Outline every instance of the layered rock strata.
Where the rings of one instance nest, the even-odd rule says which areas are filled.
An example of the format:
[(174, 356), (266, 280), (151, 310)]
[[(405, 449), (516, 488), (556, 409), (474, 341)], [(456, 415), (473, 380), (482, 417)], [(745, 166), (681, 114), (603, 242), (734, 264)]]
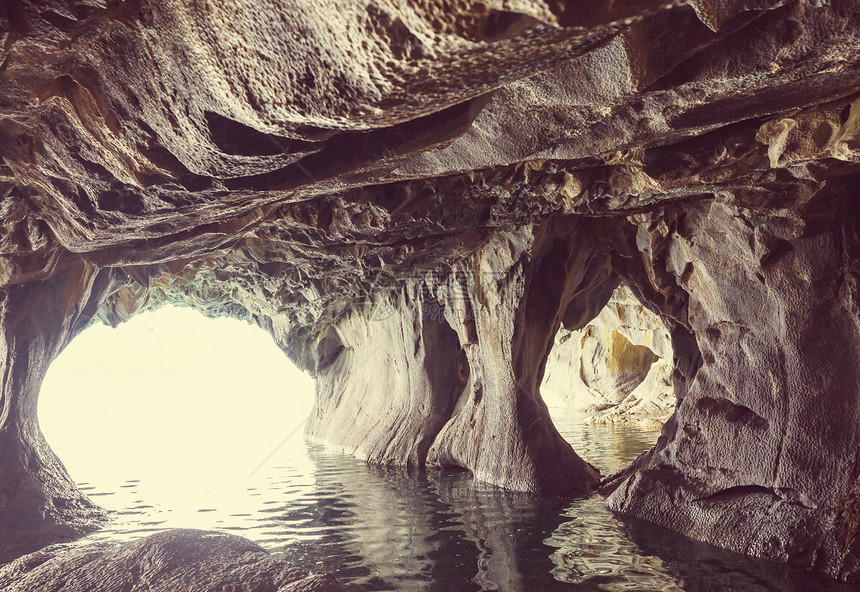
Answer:
[(0, 279), (2, 285), (0, 523), (9, 553), (75, 535), (99, 524), (100, 512), (81, 494), (43, 441), (35, 415), (41, 377), (65, 344), (95, 318), (115, 324), (146, 308), (170, 303), (249, 320), (268, 330), (287, 355), (319, 378), (311, 436), (372, 461), (414, 466), (461, 466), (490, 483), (541, 493), (580, 493), (595, 487), (597, 476), (557, 435), (538, 392), (557, 330), (587, 327), (620, 282), (662, 320), (672, 340), (672, 377), (677, 407), (654, 450), (605, 484), (612, 508), (737, 551), (793, 562), (850, 579), (858, 573), (856, 322), (857, 212), (853, 197), (860, 177), (860, 6), (849, 0), (698, 0), (686, 2), (386, 1), (153, 2), (146, 0), (14, 0), (0, 4)]

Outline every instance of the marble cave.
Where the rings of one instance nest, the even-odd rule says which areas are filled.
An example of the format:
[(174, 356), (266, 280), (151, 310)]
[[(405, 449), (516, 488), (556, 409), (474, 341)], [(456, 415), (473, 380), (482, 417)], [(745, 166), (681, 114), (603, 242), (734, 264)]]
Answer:
[[(42, 379), (59, 352), (92, 323), (120, 324), (141, 312), (170, 303), (252, 322), (269, 333), (283, 354), (314, 377), (317, 394), (305, 437), (371, 464), (422, 472), (460, 468), (480, 483), (545, 499), (595, 494), (613, 512), (737, 554), (797, 567), (837, 582), (860, 582), (860, 203), (860, 75), (860, 2), (841, 0), (0, 0), (0, 560), (0, 586), (8, 591), (340, 590), (331, 575), (301, 573), (239, 536), (174, 530), (129, 544), (59, 547), (101, 527), (106, 513), (80, 490), (41, 434), (36, 411)], [(603, 475), (558, 434), (541, 393), (569, 388), (573, 366), (581, 403), (605, 422), (652, 421), (663, 427), (652, 448), (619, 473)]]

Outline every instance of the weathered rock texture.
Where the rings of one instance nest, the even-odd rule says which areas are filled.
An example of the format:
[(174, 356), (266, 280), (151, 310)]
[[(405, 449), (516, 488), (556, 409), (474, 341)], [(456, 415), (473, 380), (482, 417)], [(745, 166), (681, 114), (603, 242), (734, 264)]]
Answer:
[[(676, 414), (665, 426), (660, 442), (635, 472), (617, 480), (617, 488), (607, 501), (611, 508), (679, 529), (695, 537), (751, 554), (796, 561), (834, 571), (853, 567), (858, 559), (851, 543), (857, 530), (854, 488), (857, 480), (858, 342), (860, 331), (850, 251), (856, 216), (848, 211), (847, 187), (823, 192), (799, 207), (806, 220), (770, 210), (743, 210), (718, 198), (660, 215), (665, 232), (637, 235), (650, 260), (661, 260), (659, 275), (673, 283), (677, 299), (683, 300), (684, 325), (694, 332), (696, 341), (683, 350), (689, 358), (674, 379), (685, 384)], [(639, 224), (652, 225), (656, 219), (645, 214)]]
[[(564, 315), (592, 316), (595, 299), (594, 277), (608, 277), (608, 257), (596, 256), (585, 240), (581, 222), (571, 219), (509, 233), (501, 232), (443, 277), (435, 275), (405, 283), (401, 291), (365, 304), (367, 310), (357, 310), (331, 323), (330, 333), (319, 343), (324, 353), (317, 365), (317, 399), (308, 433), (315, 439), (375, 462), (468, 468), (480, 479), (514, 489), (549, 494), (588, 491), (596, 485), (598, 472), (579, 458), (557, 432), (539, 395), (540, 376), (558, 324)], [(565, 472), (544, 461), (553, 457), (563, 464)]]
[(639, 302), (626, 286), (619, 286), (601, 313), (584, 328), (574, 331), (560, 327), (546, 365), (546, 371), (540, 393), (548, 404), (577, 410), (599, 423), (634, 423), (658, 427), (674, 413), (675, 399), (672, 382), (673, 356), (670, 337), (661, 319)]
[(50, 449), (39, 428), (36, 411), (39, 387), (50, 363), (77, 332), (84, 328), (96, 306), (111, 292), (104, 279), (109, 273), (99, 274), (96, 268), (81, 261), (75, 261), (65, 269), (43, 282), (10, 286), (2, 294), (0, 305), (0, 353), (3, 357), (2, 392), (2, 407), (0, 440), (0, 560), (11, 558), (38, 547), (44, 538), (51, 540), (68, 540), (76, 537), (80, 530), (103, 522), (103, 513), (77, 489), (61, 463)]
[(0, 279), (2, 290), (0, 526), (34, 545), (92, 528), (99, 515), (74, 486), (39, 434), (34, 407), (44, 368), (92, 318), (118, 324), (142, 308), (169, 302), (254, 321), (267, 330), (290, 357), (320, 378), (311, 436), (371, 460), (396, 464), (462, 466), (488, 482), (533, 492), (572, 493), (593, 489), (598, 476), (559, 438), (538, 392), (558, 327), (585, 328), (621, 281), (666, 324), (673, 343), (673, 383), (678, 406), (654, 451), (608, 483), (611, 507), (728, 548), (803, 564), (848, 578), (860, 573), (858, 500), (857, 267), (856, 193), (860, 174), (860, 6), (852, 0), (700, 0), (680, 2), (313, 0), (198, 2), (135, 0), (12, 0), (0, 4)]
[(243, 538), (223, 533), (191, 530), (170, 530), (122, 545), (100, 543), (72, 546), (57, 545), (32, 553), (0, 567), (0, 587), (7, 592), (177, 592), (210, 592), (214, 590), (229, 590), (233, 592), (342, 592), (343, 588), (330, 576), (322, 574), (307, 575), (272, 556), (257, 545)]

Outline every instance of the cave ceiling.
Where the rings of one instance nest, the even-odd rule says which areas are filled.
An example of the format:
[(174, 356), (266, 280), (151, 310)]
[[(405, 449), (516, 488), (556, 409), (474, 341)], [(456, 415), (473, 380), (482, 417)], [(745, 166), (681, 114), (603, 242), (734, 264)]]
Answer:
[(856, 173), (858, 156), (860, 20), (856, 3), (773, 0), (610, 3), (607, 7), (590, 2), (397, 0), (219, 2), (64, 0), (11, 0), (0, 5), (0, 281), (7, 285), (45, 279), (75, 260), (114, 270), (119, 291), (107, 316), (116, 323), (136, 309), (133, 302), (156, 285), (162, 294), (212, 313), (254, 318), (264, 313), (286, 313), (298, 327), (313, 325), (330, 309), (396, 279), (446, 267), (482, 246), (494, 232), (560, 215), (618, 218), (703, 199), (732, 201), (756, 215), (777, 216), (791, 226), (815, 195)]

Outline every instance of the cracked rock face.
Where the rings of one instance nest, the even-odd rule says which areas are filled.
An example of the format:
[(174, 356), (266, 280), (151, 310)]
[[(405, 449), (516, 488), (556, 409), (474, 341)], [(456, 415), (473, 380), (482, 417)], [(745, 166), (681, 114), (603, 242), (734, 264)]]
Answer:
[(729, 549), (804, 565), (849, 579), (859, 573), (858, 428), (857, 187), (860, 173), (860, 7), (852, 0), (764, 0), (600, 3), (533, 0), (401, 0), (193, 2), (137, 0), (11, 0), (0, 4), (0, 518), (2, 553), (12, 555), (95, 528), (102, 515), (75, 487), (39, 432), (34, 410), (43, 373), (66, 344), (93, 320), (117, 324), (146, 308), (171, 303), (252, 321), (267, 330), (288, 356), (317, 377), (317, 400), (309, 437), (370, 461), (415, 467), (458, 466), (496, 485), (547, 495), (583, 493), (597, 488), (599, 477), (556, 433), (539, 392), (559, 327), (576, 332), (592, 324), (621, 283), (662, 322), (672, 344), (659, 359), (670, 365), (676, 407), (653, 451), (602, 484), (610, 507)]

